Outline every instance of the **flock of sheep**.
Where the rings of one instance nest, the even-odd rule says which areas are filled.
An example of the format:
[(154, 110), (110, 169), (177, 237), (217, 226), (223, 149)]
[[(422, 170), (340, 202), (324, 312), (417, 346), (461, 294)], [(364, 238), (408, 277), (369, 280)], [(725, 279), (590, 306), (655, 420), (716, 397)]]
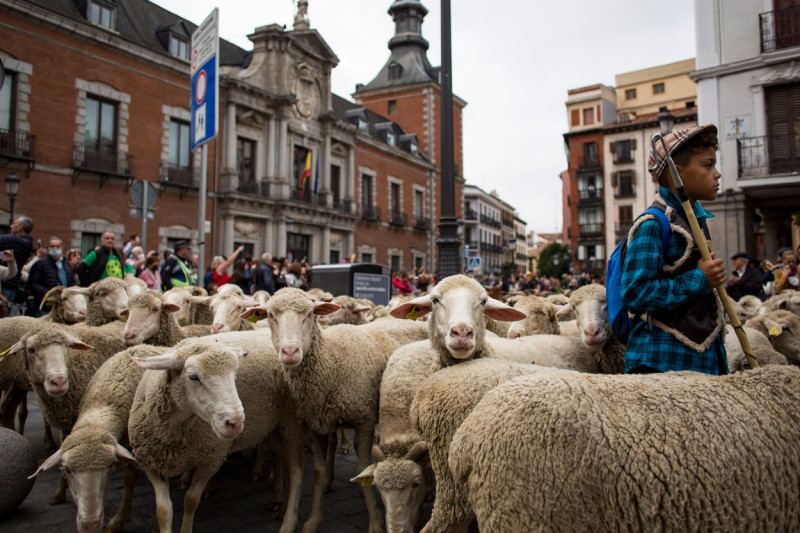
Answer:
[[(352, 297), (289, 288), (249, 297), (230, 284), (211, 298), (196, 288), (173, 289), (164, 294), (148, 291), (137, 279), (104, 279), (87, 288), (54, 288), (44, 300), (53, 309), (46, 318), (13, 317), (0, 320), (0, 351), (10, 347), (0, 361), (0, 421), (23, 432), (28, 391), (34, 391), (48, 427), (62, 432), (60, 448), (50, 434), (53, 452), (32, 475), (60, 465), (61, 477), (50, 503), (64, 502), (68, 488), (77, 507), (76, 525), (80, 532), (122, 531), (129, 519), (137, 470), (143, 470), (154, 487), (159, 530), (172, 531), (173, 515), (168, 479), (180, 475), (186, 490), (180, 531), (189, 532), (206, 486), (232, 452), (257, 449), (253, 476), (264, 476), (264, 448), (272, 452), (274, 501), (280, 505), (283, 533), (296, 531), (306, 450), (313, 450), (314, 488), (312, 509), (302, 526), (303, 532), (315, 532), (322, 521), (322, 498), (331, 485), (339, 429), (354, 428), (357, 471), (351, 481), (361, 485), (369, 516), (369, 532), (460, 532), (476, 519), (481, 531), (573, 530), (799, 530), (800, 518), (800, 296), (790, 292), (762, 302), (745, 298), (736, 305), (761, 368), (750, 370), (734, 334), (725, 336), (732, 375), (717, 378), (691, 372), (623, 376), (624, 348), (609, 332), (604, 286), (585, 285), (566, 298), (518, 294), (501, 303), (474, 280), (458, 274), (442, 280), (425, 295), (393, 299), (387, 309)], [(103, 501), (112, 468), (126, 464), (123, 498), (118, 512), (104, 525)], [(423, 503), (433, 498), (435, 504), (426, 524)]]

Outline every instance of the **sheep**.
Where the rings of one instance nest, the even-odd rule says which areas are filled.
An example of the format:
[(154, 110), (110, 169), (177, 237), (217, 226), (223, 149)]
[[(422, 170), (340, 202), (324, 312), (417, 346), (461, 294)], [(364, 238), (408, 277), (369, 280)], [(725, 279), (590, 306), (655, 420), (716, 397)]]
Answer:
[(507, 337), (512, 339), (517, 337), (535, 334), (561, 334), (560, 325), (556, 315), (561, 307), (550, 303), (538, 296), (526, 296), (518, 298), (514, 306), (515, 309), (526, 314), (526, 319), (522, 321), (514, 322), (508, 325)]
[(319, 288), (310, 288), (307, 292), (308, 297), (315, 302), (330, 302), (334, 299), (334, 295), (329, 292), (323, 290)]
[(100, 326), (119, 319), (119, 312), (126, 307), (129, 299), (127, 291), (128, 284), (117, 278), (109, 277), (93, 283), (88, 287), (89, 291), (89, 300), (86, 317), (84, 323), (89, 326)]
[(762, 303), (758, 310), (759, 314), (766, 314), (773, 311), (782, 310), (790, 311), (800, 317), (800, 293), (794, 291), (788, 290), (772, 296)]
[[(282, 363), (284, 375), (296, 404), (296, 416), (317, 435), (312, 440), (316, 468), (325, 471), (325, 453), (321, 437), (330, 435), (341, 425), (352, 425), (355, 429), (355, 445), (357, 456), (357, 472), (361, 472), (370, 462), (369, 456), (377, 417), (379, 388), (382, 374), (389, 356), (398, 346), (398, 337), (391, 328), (395, 321), (384, 322), (374, 329), (376, 322), (358, 326), (342, 324), (321, 329), (315, 317), (335, 311), (339, 306), (328, 302), (313, 302), (301, 289), (285, 288), (276, 292), (263, 308), (248, 309), (247, 315), (255, 313), (261, 318), (267, 318), (270, 327), (272, 343)], [(315, 531), (321, 521), (322, 513), (320, 505), (325, 479), (315, 479), (314, 491), (315, 503), (311, 515), (304, 526), (304, 531)], [(369, 531), (382, 531), (381, 514), (372, 491), (369, 487), (362, 487), (369, 514)]]
[(122, 310), (120, 314), (127, 319), (124, 327), (123, 336), (125, 344), (129, 346), (146, 343), (156, 346), (174, 346), (179, 342), (187, 338), (187, 334), (178, 324), (172, 314), (181, 310), (177, 305), (166, 302), (162, 294), (154, 291), (148, 291), (132, 298), (126, 308)]
[[(80, 404), (89, 382), (96, 371), (107, 359), (123, 349), (121, 322), (94, 327), (74, 326), (68, 329), (54, 325), (25, 335), (11, 348), (10, 353), (24, 353), (25, 369), (45, 420), (52, 428), (61, 429), (63, 436), (70, 432), (78, 416)], [(54, 504), (65, 500), (66, 482), (62, 475), (57, 489), (49, 503)], [(73, 350), (92, 350), (83, 354), (76, 354)]]
[[(134, 358), (135, 362), (147, 369), (138, 386), (131, 409), (128, 428), (133, 454), (143, 466), (155, 490), (160, 531), (171, 531), (172, 507), (169, 496), (168, 478), (190, 470), (194, 471), (191, 484), (185, 498), (182, 531), (189, 531), (205, 484), (221, 466), (228, 453), (252, 447), (264, 440), (268, 434), (280, 424), (287, 446), (287, 459), (290, 472), (290, 491), (288, 507), (280, 532), (287, 533), (295, 530), (302, 482), (302, 466), (298, 443), (299, 429), (286, 414), (292, 411), (287, 404), (288, 393), (280, 376), (276, 354), (267, 348), (255, 332), (241, 332), (233, 334), (244, 341), (229, 343), (229, 336), (218, 342), (202, 339), (188, 339), (167, 353), (147, 358)], [(245, 411), (249, 422), (245, 426)]]
[(341, 295), (334, 298), (332, 302), (341, 307), (330, 314), (317, 316), (317, 319), (321, 326), (330, 326), (338, 324), (355, 324), (353, 325), (365, 324), (368, 322), (364, 314), (372, 309), (370, 306), (365, 305), (351, 296)]
[(545, 297), (546, 301), (555, 305), (562, 306), (566, 306), (569, 302), (569, 297), (563, 294), (551, 294)]
[(240, 296), (234, 292), (221, 295), (219, 294), (214, 297), (210, 304), (211, 308), (214, 312), (214, 318), (212, 324), (212, 333), (218, 333), (256, 329), (255, 323), (240, 319), (240, 315), (244, 313), (248, 308), (260, 305), (257, 300)]
[(457, 430), (451, 442), (449, 463), (457, 488), (467, 493), (470, 511), (474, 511), (480, 531), (588, 531), (631, 530), (654, 531), (796, 531), (800, 526), (800, 468), (800, 426), (795, 423), (800, 404), (800, 369), (789, 366), (767, 366), (744, 373), (717, 377), (691, 372), (619, 376), (560, 373), (524, 376), (504, 384), (487, 393)]
[(103, 497), (113, 468), (120, 463), (127, 465), (120, 508), (107, 527), (108, 531), (122, 530), (130, 517), (132, 492), (137, 473), (131, 466), (142, 467), (123, 445), (127, 444), (128, 422), (131, 406), (139, 381), (146, 370), (132, 361), (131, 357), (143, 357), (166, 352), (167, 347), (136, 346), (120, 352), (106, 361), (97, 371), (90, 381), (80, 407), (79, 414), (70, 434), (63, 441), (61, 447), (41, 464), (31, 478), (52, 467), (61, 465), (77, 509), (76, 521), (78, 530), (83, 532), (100, 531), (104, 521)]
[(23, 316), (2, 318), (0, 330), (0, 353), (6, 354), (0, 357), (0, 390), (3, 391), (0, 406), (2, 425), (8, 428), (14, 428), (14, 418), (16, 413), (18, 420), (18, 431), (24, 434), (24, 428), (27, 417), (27, 392), (31, 390), (30, 384), (26, 373), (23, 354), (17, 353), (9, 354), (10, 348), (18, 342), (26, 333), (32, 333), (49, 326), (48, 322), (36, 318)]
[(81, 322), (86, 319), (87, 311), (87, 299), (90, 292), (88, 288), (80, 287), (72, 287), (56, 286), (49, 290), (42, 299), (40, 310), (47, 306), (51, 308), (48, 314), (43, 317), (43, 320), (63, 324), (71, 324)]
[[(185, 287), (174, 287), (164, 292), (164, 301), (179, 306), (180, 310), (175, 312), (174, 315), (179, 325), (184, 326), (192, 324), (211, 324), (213, 320), (213, 313), (207, 308), (208, 304), (208, 294), (206, 290), (201, 287), (191, 286)], [(208, 315), (207, 321), (203, 321), (203, 318)], [(203, 316), (197, 318), (198, 313)]]
[[(744, 327), (744, 331), (747, 336), (754, 355), (760, 367), (761, 366), (771, 364), (788, 364), (786, 357), (782, 354), (773, 348), (770, 342), (764, 334), (757, 330), (749, 327)], [(727, 325), (724, 340), (730, 374), (751, 368), (750, 367), (740, 342), (731, 325)]]
[(263, 290), (259, 290), (252, 293), (252, 298), (258, 302), (258, 305), (263, 305), (269, 300), (270, 296), (269, 292)]
[(757, 330), (765, 335), (776, 350), (785, 356), (790, 364), (800, 366), (800, 318), (792, 312), (787, 310), (778, 310), (754, 317), (747, 321), (744, 325)]
[[(425, 380), (416, 393), (410, 407), (411, 427), (418, 432), (427, 444), (432, 468), (435, 474), (436, 492), (432, 514), (422, 533), (444, 531), (465, 531), (471, 519), (465, 493), (457, 490), (448, 466), (448, 452), (452, 438), (461, 423), (485, 394), (494, 387), (508, 380), (519, 376), (541, 372), (566, 372), (562, 370), (549, 369), (535, 365), (519, 363), (488, 358), (483, 358), (470, 361), (438, 371)], [(532, 485), (528, 490), (537, 490)]]
[(141, 279), (135, 276), (131, 275), (127, 275), (122, 279), (126, 286), (126, 291), (129, 298), (131, 298), (148, 290), (147, 284)]

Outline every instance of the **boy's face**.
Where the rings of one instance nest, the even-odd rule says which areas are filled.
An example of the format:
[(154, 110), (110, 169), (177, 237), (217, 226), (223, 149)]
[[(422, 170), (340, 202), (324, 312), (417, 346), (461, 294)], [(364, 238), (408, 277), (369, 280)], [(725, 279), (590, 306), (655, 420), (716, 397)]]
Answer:
[(691, 157), (686, 165), (676, 165), (682, 179), (684, 186), (689, 197), (692, 202), (700, 200), (708, 201), (716, 199), (718, 194), (720, 173), (716, 170), (716, 152), (713, 147), (709, 147)]

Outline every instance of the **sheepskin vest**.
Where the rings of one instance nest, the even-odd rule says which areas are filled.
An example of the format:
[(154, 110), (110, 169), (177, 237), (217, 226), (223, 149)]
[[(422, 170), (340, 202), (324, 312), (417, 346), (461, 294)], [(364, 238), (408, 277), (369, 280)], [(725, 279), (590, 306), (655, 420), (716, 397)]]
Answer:
[[(710, 294), (698, 296), (677, 308), (647, 313), (638, 317), (669, 333), (686, 346), (695, 351), (702, 352), (706, 350), (721, 331), (724, 325), (720, 302), (716, 292), (712, 290)], [(693, 237), (691, 228), (687, 220), (658, 196), (651, 206), (664, 211), (670, 222), (671, 232), (686, 241), (686, 247), (682, 256), (674, 264), (665, 264), (662, 268), (662, 272), (665, 277), (673, 279), (695, 268), (702, 255)], [(710, 242), (710, 233), (704, 220), (701, 227), (707, 240)], [(641, 219), (656, 218), (652, 215), (645, 215)]]

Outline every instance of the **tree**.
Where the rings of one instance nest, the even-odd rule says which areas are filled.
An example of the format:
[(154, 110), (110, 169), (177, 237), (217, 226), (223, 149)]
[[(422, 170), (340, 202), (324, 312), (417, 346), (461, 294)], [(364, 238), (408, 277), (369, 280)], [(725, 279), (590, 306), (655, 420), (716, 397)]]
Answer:
[(549, 277), (561, 278), (562, 274), (569, 273), (570, 263), (570, 259), (569, 246), (557, 243), (551, 243), (540, 252), (538, 260), (538, 275), (543, 275)]

